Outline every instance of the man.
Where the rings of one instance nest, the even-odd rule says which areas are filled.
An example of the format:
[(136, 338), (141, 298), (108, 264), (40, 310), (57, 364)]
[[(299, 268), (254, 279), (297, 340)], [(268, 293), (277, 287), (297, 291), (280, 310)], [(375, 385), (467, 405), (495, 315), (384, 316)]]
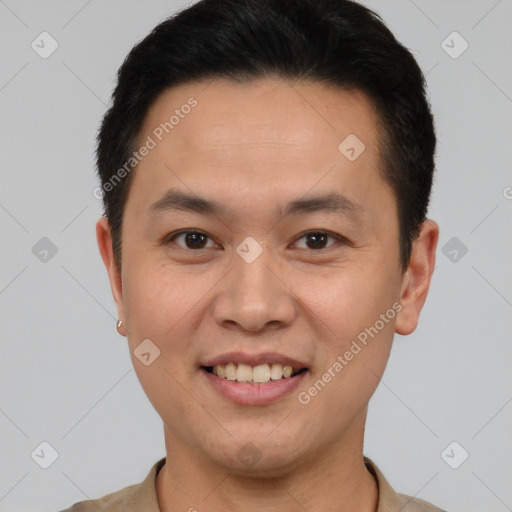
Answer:
[(126, 336), (137, 377), (164, 424), (166, 456), (155, 463), (144, 481), (98, 499), (77, 503), (69, 511), (276, 511), (397, 512), (440, 511), (433, 504), (395, 492), (374, 463), (362, 453), (367, 406), (385, 369), (395, 333), (406, 335), (414, 331), (429, 288), (439, 231), (437, 224), (426, 218), (434, 169), (435, 134), (422, 74), (415, 60), (371, 10), (348, 0), (202, 0), (160, 24), (132, 50), (120, 70), (112, 107), (105, 116), (98, 138), (98, 167), (106, 215), (97, 222), (97, 240), (108, 274), (119, 316), (118, 331)]

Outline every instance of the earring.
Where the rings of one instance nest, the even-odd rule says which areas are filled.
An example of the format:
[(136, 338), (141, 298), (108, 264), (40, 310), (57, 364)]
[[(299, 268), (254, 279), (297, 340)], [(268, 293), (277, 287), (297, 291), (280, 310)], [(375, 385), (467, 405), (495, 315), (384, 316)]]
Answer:
[(123, 323), (123, 321), (122, 320), (118, 320), (117, 325), (117, 330), (120, 335), (124, 336), (125, 335), (122, 331), (121, 333), (121, 327)]

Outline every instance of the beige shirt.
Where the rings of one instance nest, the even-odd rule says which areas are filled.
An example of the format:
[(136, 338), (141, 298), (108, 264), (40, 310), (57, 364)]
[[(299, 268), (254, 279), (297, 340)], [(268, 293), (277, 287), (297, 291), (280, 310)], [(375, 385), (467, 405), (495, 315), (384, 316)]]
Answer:
[[(131, 485), (113, 493), (106, 495), (99, 499), (83, 501), (76, 503), (71, 507), (59, 512), (125, 512), (129, 511), (138, 512), (160, 512), (156, 492), (156, 477), (158, 472), (165, 463), (165, 456), (153, 465), (145, 479), (140, 483)], [(368, 457), (364, 458), (366, 466), (373, 475), (378, 483), (379, 493), (378, 506), (376, 512), (444, 512), (443, 510), (421, 499), (396, 493), (377, 467)]]

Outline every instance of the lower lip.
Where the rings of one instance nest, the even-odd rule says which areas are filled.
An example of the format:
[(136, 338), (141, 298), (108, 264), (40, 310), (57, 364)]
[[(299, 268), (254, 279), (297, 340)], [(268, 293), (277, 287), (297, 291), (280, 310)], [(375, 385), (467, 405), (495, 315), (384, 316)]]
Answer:
[(218, 392), (235, 403), (246, 405), (258, 405), (271, 403), (276, 401), (295, 390), (309, 372), (309, 370), (304, 371), (292, 377), (271, 381), (261, 384), (254, 384), (240, 383), (236, 381), (230, 381), (224, 378), (221, 378), (201, 368), (201, 372), (208, 380)]

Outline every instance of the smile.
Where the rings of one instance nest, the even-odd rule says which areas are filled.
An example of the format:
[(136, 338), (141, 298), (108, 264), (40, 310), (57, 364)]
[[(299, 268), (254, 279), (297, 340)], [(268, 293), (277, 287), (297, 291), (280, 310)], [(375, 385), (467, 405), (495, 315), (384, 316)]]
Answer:
[(267, 383), (271, 381), (276, 381), (289, 378), (307, 370), (307, 368), (295, 368), (289, 365), (283, 365), (278, 363), (262, 364), (254, 366), (247, 364), (228, 363), (214, 366), (204, 367), (206, 371), (223, 379), (234, 382), (242, 383), (246, 383), (254, 385), (259, 385)]
[[(273, 403), (291, 394), (309, 373), (309, 368), (302, 368), (297, 371), (291, 366), (283, 366), (279, 364), (261, 364), (254, 367), (244, 364), (228, 363), (224, 365), (204, 366), (200, 368), (200, 373), (216, 393), (231, 403), (242, 405), (261, 405)], [(224, 376), (214, 374), (214, 369), (216, 373), (221, 373), (224, 369)], [(266, 379), (262, 382), (257, 382), (258, 380)]]

